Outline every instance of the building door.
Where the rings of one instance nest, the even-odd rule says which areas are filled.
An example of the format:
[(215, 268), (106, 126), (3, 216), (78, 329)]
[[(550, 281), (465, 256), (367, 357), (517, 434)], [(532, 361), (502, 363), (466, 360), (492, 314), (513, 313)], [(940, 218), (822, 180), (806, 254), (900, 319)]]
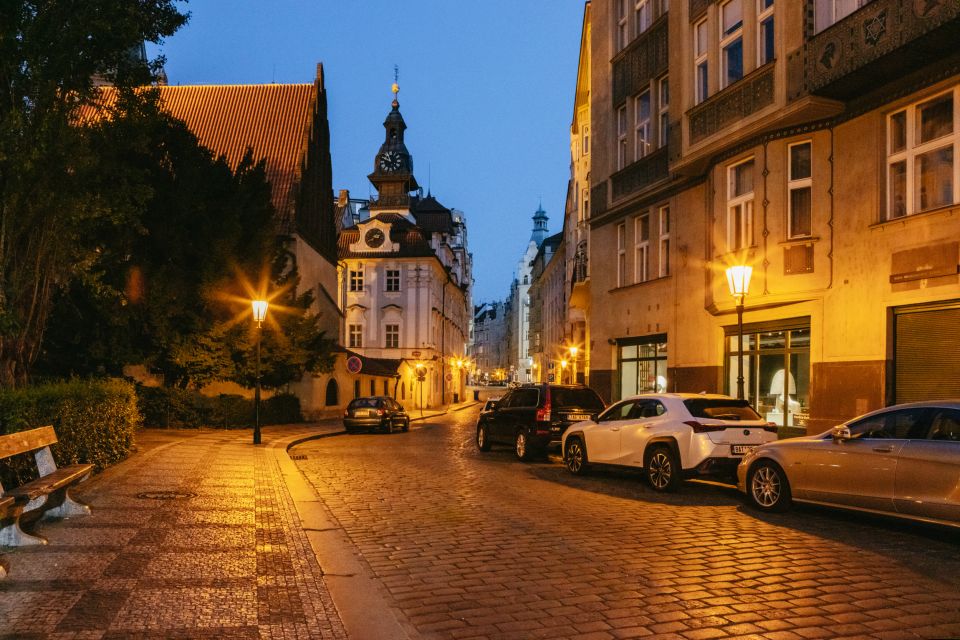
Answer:
[(898, 403), (947, 398), (960, 397), (960, 313), (960, 303), (954, 302), (946, 305), (894, 309), (894, 403)]
[(339, 398), (338, 385), (335, 379), (331, 378), (328, 382), (326, 389), (326, 395), (325, 402), (326, 406), (337, 406), (339, 403)]

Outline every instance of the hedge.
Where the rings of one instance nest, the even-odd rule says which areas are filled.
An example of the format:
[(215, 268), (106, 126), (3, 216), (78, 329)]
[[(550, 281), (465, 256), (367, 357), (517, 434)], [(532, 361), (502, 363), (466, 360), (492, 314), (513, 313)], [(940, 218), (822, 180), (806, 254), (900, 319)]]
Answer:
[[(59, 441), (51, 449), (57, 465), (91, 462), (99, 471), (126, 458), (134, 442), (134, 434), (141, 421), (133, 385), (122, 380), (107, 379), (86, 381), (76, 380), (38, 385), (12, 390), (0, 390), (0, 434), (7, 434), (53, 424)], [(16, 486), (36, 476), (36, 468), (32, 454), (23, 454), (0, 462), (0, 481), (6, 486)]]
[[(140, 408), (146, 427), (177, 428), (197, 428), (201, 426), (216, 428), (249, 428), (255, 423), (255, 408), (253, 400), (236, 395), (205, 396), (195, 391), (171, 388), (138, 386), (137, 393)], [(303, 421), (299, 399), (292, 394), (281, 393), (261, 401), (261, 425), (298, 423)]]

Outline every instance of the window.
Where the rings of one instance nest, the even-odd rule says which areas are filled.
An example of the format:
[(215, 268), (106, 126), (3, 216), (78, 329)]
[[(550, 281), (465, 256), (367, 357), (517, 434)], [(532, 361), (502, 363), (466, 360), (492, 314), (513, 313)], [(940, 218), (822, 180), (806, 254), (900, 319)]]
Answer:
[(774, 8), (774, 0), (758, 0), (758, 67), (775, 60)]
[(618, 151), (618, 170), (624, 168), (627, 163), (627, 110), (625, 105), (617, 110)]
[(621, 287), (626, 285), (626, 254), (625, 250), (626, 244), (626, 227), (625, 223), (621, 223), (617, 227), (618, 268), (617, 269), (617, 286)]
[(362, 337), (362, 325), (358, 324), (352, 324), (348, 326), (348, 346), (351, 348), (363, 348)]
[(589, 219), (590, 215), (589, 206), (589, 189), (584, 188), (582, 192), (582, 213), (581, 220), (585, 220)]
[(652, 8), (649, 0), (635, 0), (635, 34), (638, 35), (642, 33), (648, 29), (651, 23), (651, 14)]
[(694, 25), (695, 79), (695, 104), (699, 104), (709, 96), (708, 48), (709, 44), (708, 39), (707, 20), (705, 19)]
[(385, 324), (385, 348), (399, 348), (399, 324)]
[(894, 113), (888, 117), (887, 132), (888, 149), (887, 168), (887, 196), (886, 219), (893, 219), (950, 205), (960, 201), (958, 190), (958, 165), (956, 159), (960, 137), (954, 123), (957, 116), (957, 88)]
[(666, 75), (658, 81), (658, 112), (659, 116), (658, 123), (658, 147), (664, 147), (668, 144), (669, 126), (669, 81)]
[(628, 42), (628, 19), (627, 0), (615, 0), (617, 4), (616, 46), (618, 52), (624, 48)]
[(352, 292), (359, 292), (363, 291), (364, 283), (364, 274), (362, 268), (358, 270), (350, 270), (349, 277), (349, 290)]
[(753, 242), (753, 180), (754, 160), (749, 160), (733, 166), (728, 169), (727, 237), (728, 251), (736, 251), (751, 246)]
[(816, 0), (815, 7), (815, 32), (819, 32), (832, 25), (871, 1), (872, 0)]
[(648, 213), (644, 213), (637, 218), (635, 222), (635, 282), (646, 282), (649, 278), (649, 234), (650, 230)]
[(651, 137), (650, 132), (651, 104), (649, 91), (645, 91), (635, 98), (635, 159), (638, 160), (646, 156), (649, 150)]
[(376, 380), (370, 380), (369, 387), (370, 391), (370, 395), (373, 396), (376, 394), (375, 381)]
[(669, 206), (661, 206), (659, 210), (659, 276), (662, 277), (669, 275), (670, 271), (669, 253), (670, 243), (670, 210)]
[(396, 292), (400, 291), (400, 269), (386, 269), (385, 290), (388, 292)]
[(665, 392), (667, 388), (667, 337), (664, 333), (642, 338), (631, 339), (629, 344), (621, 343), (618, 348), (618, 369), (620, 385), (620, 397), (623, 398), (646, 392)]
[(812, 142), (803, 142), (797, 144), (789, 145), (789, 174), (788, 189), (789, 193), (788, 206), (788, 238), (804, 237), (812, 235), (811, 212), (812, 204), (811, 200), (812, 188), (811, 155)]
[(583, 155), (589, 155), (589, 141), (590, 143), (589, 126), (582, 126), (582, 151)]
[(730, 0), (720, 7), (721, 21), (720, 43), (721, 59), (721, 88), (728, 86), (742, 78), (744, 70), (743, 49), (743, 21), (742, 0)]

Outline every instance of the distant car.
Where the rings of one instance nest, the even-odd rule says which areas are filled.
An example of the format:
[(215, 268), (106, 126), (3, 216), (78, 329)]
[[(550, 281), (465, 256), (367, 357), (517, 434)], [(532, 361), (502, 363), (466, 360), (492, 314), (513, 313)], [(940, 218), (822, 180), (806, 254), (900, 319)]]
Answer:
[(677, 487), (681, 479), (701, 475), (733, 476), (736, 468), (742, 457), (756, 446), (777, 439), (776, 426), (762, 419), (747, 401), (720, 395), (661, 393), (634, 396), (616, 403), (598, 416), (569, 428), (563, 435), (564, 462), (569, 471), (581, 475), (593, 464), (642, 468), (652, 488), (658, 491), (668, 491)]
[(511, 389), (496, 405), (491, 411), (481, 413), (478, 421), (476, 437), (477, 446), (482, 451), (488, 451), (494, 443), (512, 445), (519, 460), (529, 460), (533, 455), (545, 453), (549, 447), (559, 445), (564, 430), (571, 424), (585, 419), (603, 410), (605, 405), (597, 393), (585, 385), (528, 384)]
[(405, 432), (409, 430), (410, 419), (402, 406), (390, 397), (383, 396), (360, 397), (351, 401), (345, 410), (343, 420), (346, 431), (351, 433), (363, 430), (369, 431), (376, 430), (392, 433), (396, 427)]
[(794, 501), (821, 504), (960, 527), (960, 399), (895, 405), (866, 414), (816, 436), (795, 438), (763, 445), (745, 457), (738, 468), (738, 486), (753, 506), (764, 511), (783, 511)]

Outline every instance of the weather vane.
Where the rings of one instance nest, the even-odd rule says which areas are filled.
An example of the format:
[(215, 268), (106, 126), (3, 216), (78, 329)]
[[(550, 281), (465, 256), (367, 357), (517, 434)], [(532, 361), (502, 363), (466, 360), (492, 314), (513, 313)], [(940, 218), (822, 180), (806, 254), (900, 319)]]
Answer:
[(392, 91), (396, 97), (399, 92), (399, 66), (395, 64), (394, 69), (394, 82), (392, 86)]

